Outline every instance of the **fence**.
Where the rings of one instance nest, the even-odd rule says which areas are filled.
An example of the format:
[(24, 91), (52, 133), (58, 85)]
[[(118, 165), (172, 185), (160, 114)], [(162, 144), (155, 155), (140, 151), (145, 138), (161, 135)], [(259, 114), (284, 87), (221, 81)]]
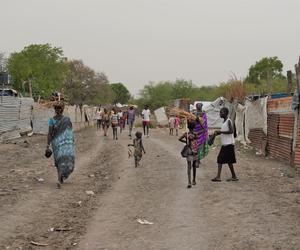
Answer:
[[(40, 104), (36, 103), (33, 99), (29, 98), (23, 98), (7, 96), (2, 96), (0, 102), (0, 141), (4, 141), (20, 137), (20, 135), (32, 132), (38, 134), (47, 134), (48, 130), (48, 119), (54, 115), (54, 111), (53, 108), (49, 108)], [(82, 128), (93, 124), (95, 112), (96, 108), (92, 107), (84, 106), (81, 110), (79, 107), (71, 106), (66, 106), (64, 113), (69, 116), (73, 124), (74, 130), (78, 130)]]
[(246, 101), (245, 106), (239, 105), (235, 107), (236, 115), (236, 119), (235, 123), (237, 128), (238, 140), (249, 144), (262, 153), (283, 161), (297, 168), (300, 168), (300, 130), (299, 107), (300, 77), (300, 59), (299, 63), (295, 66), (296, 70), (297, 86), (297, 91), (295, 91), (294, 96), (283, 97), (279, 98), (260, 98), (254, 101)]

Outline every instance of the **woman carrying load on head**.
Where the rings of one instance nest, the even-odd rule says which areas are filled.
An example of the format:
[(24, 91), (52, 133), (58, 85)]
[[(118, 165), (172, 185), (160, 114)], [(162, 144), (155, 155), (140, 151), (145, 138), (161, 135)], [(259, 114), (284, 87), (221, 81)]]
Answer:
[(47, 149), (49, 149), (51, 143), (53, 152), (55, 165), (57, 169), (58, 176), (58, 180), (57, 187), (60, 188), (63, 183), (69, 176), (73, 172), (74, 168), (75, 158), (75, 153), (74, 136), (73, 132), (72, 125), (70, 118), (63, 115), (64, 106), (64, 102), (57, 102), (54, 104), (55, 116), (49, 119), (48, 123), (49, 127)]
[(207, 118), (206, 114), (202, 109), (203, 104), (201, 103), (197, 103), (196, 106), (196, 113), (195, 111), (196, 118), (196, 122), (195, 126), (194, 131), (197, 135), (198, 153), (198, 157), (199, 163), (208, 153), (208, 143), (207, 145), (208, 131)]

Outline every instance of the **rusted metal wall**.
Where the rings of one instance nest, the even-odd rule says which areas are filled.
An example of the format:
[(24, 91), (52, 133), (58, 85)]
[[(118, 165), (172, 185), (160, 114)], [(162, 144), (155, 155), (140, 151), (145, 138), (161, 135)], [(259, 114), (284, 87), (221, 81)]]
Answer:
[(248, 137), (251, 142), (250, 143), (250, 145), (258, 150), (263, 154), (265, 154), (267, 138), (267, 136), (264, 132), (262, 128), (258, 128), (254, 129), (250, 129), (248, 136)]
[(268, 121), (267, 144), (267, 152), (270, 156), (281, 160), (291, 164), (293, 163), (293, 148), (292, 150), (293, 142), (293, 132), (295, 116), (291, 108), (292, 97), (284, 97), (286, 98), (270, 99), (268, 102)]

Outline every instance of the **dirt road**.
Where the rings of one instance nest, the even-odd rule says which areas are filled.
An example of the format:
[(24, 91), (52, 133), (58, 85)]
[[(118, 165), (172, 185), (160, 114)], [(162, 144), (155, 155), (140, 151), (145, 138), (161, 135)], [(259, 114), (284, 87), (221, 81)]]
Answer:
[[(238, 162), (236, 170), (240, 178), (239, 182), (229, 182), (213, 183), (209, 180), (216, 174), (215, 160), (218, 149), (213, 149), (198, 170), (197, 177), (197, 186), (187, 190), (186, 163), (178, 154), (182, 146), (176, 138), (168, 135), (166, 130), (152, 130), (150, 138), (145, 138), (144, 142), (147, 153), (144, 157), (140, 167), (134, 168), (133, 159), (128, 159), (127, 152), (128, 137), (124, 133), (117, 142), (103, 137), (92, 128), (76, 133), (77, 155), (76, 170), (62, 190), (55, 189), (56, 176), (52, 161), (42, 158), (45, 142), (45, 137), (30, 137), (27, 144), (20, 140), (17, 144), (0, 145), (0, 249), (171, 249), (300, 249), (300, 176), (281, 162), (264, 159), (240, 148), (237, 152)], [(141, 225), (137, 219), (148, 220), (153, 225)], [(223, 172), (223, 179), (230, 174), (226, 167)], [(45, 246), (34, 246), (33, 242), (45, 244)], [(96, 194), (91, 196), (85, 193), (89, 190)]]

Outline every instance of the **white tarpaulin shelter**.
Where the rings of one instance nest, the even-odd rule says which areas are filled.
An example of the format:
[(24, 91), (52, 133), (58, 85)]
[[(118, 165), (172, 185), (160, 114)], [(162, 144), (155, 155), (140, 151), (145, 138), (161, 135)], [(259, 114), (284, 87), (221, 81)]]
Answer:
[(267, 133), (267, 103), (268, 97), (264, 97), (266, 98), (259, 98), (258, 100), (254, 101), (246, 100), (245, 103), (246, 110), (245, 111), (245, 138), (248, 143), (250, 141), (248, 137), (250, 130), (250, 129), (254, 129), (261, 128), (266, 135)]
[(154, 113), (155, 114), (158, 125), (159, 125), (163, 126), (168, 125), (168, 118), (166, 114), (165, 109), (166, 108), (162, 107), (160, 108), (155, 110)]
[(208, 127), (211, 128), (219, 128), (222, 126), (223, 120), (220, 116), (219, 114), (221, 108), (225, 107), (229, 108), (229, 115), (232, 119), (233, 108), (233, 104), (229, 103), (224, 97), (220, 97), (215, 100), (216, 101), (211, 102), (208, 106), (203, 106), (203, 111), (205, 111), (207, 116), (208, 123)]

